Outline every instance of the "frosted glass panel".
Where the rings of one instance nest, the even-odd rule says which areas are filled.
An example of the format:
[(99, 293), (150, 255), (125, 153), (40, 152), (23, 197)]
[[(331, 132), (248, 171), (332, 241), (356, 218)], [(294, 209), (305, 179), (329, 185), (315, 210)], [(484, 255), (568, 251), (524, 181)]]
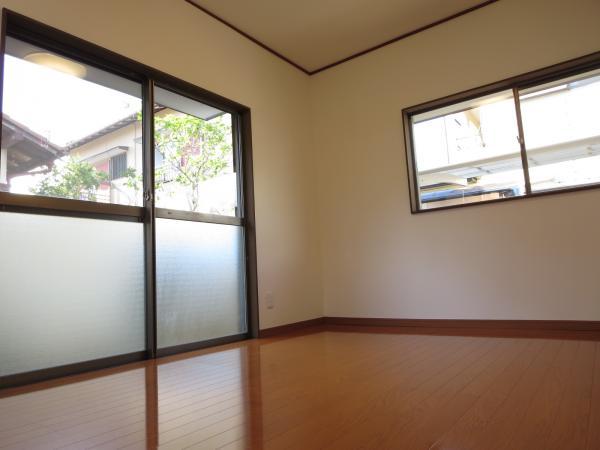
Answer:
[(18, 373), (145, 350), (143, 226), (138, 223), (11, 213), (0, 213), (0, 376)]
[(167, 219), (158, 219), (156, 223), (158, 343), (160, 348), (242, 333), (246, 332), (244, 249), (243, 228), (235, 226), (183, 221)]

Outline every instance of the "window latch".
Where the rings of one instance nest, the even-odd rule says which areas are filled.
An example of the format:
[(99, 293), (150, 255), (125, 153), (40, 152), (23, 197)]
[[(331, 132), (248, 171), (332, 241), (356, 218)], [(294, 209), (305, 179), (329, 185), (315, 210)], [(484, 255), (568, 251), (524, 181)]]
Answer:
[(152, 199), (152, 192), (151, 194), (150, 190), (145, 190), (144, 193), (143, 197), (146, 202), (150, 202)]

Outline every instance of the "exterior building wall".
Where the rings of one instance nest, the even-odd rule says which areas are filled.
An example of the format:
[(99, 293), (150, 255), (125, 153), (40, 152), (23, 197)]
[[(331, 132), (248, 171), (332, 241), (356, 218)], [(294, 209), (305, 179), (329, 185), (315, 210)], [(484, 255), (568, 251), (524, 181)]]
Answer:
[(7, 149), (1, 147), (0, 152), (0, 187), (1, 189), (2, 185), (6, 185), (8, 181), (7, 178)]
[[(142, 128), (140, 122), (135, 122), (124, 127), (109, 133), (72, 150), (71, 156), (79, 160), (87, 160), (98, 169), (104, 171), (108, 174), (108, 167), (107, 163), (111, 157), (123, 153), (124, 150), (118, 147), (125, 147), (127, 155), (127, 167), (135, 169), (137, 174), (141, 176), (143, 167), (142, 152)], [(103, 183), (99, 189), (98, 200), (116, 203), (134, 205), (141, 205), (141, 184), (138, 192), (126, 186), (124, 178), (110, 182)]]

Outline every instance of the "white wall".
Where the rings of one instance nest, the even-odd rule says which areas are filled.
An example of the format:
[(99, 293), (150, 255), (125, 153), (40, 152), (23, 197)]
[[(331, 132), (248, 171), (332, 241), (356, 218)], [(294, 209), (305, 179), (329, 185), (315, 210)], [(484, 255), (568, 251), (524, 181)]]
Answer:
[(574, 193), (414, 215), (410, 213), (401, 112), (403, 108), (600, 50), (599, 0), (504, 0), (312, 77), (314, 137), (318, 157), (324, 303), (326, 316), (413, 318), (520, 319), (565, 319), (600, 320), (600, 191)]
[(415, 215), (410, 215), (401, 120), (402, 108), (572, 58), (600, 49), (599, 0), (504, 0), (309, 78), (183, 1), (145, 0), (0, 0), (0, 4), (252, 107), (259, 281), (260, 294), (273, 291), (276, 308), (269, 311), (261, 300), (261, 328), (265, 328), (325, 315), (336, 316), (437, 318), (552, 319), (600, 320), (600, 281), (597, 258), (600, 251), (600, 190)]
[(265, 328), (322, 316), (319, 257), (316, 215), (316, 175), (311, 155), (308, 77), (183, 1), (166, 0), (0, 0), (0, 6), (8, 8), (107, 48), (246, 105), (252, 109), (259, 287), (261, 298), (267, 290), (274, 293), (275, 309), (267, 310), (261, 300), (260, 314), (261, 327)]

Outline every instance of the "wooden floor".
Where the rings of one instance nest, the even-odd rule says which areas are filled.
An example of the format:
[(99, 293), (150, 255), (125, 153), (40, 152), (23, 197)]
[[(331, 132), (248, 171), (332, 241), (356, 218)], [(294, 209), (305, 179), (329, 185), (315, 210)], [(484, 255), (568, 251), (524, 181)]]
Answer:
[(600, 343), (591, 341), (412, 335), (326, 331), (282, 339), (247, 341), (213, 350), (139, 364), (86, 377), (39, 387), (0, 393), (0, 449), (132, 449), (155, 448), (292, 449), (470, 449), (551, 450), (600, 449)]

